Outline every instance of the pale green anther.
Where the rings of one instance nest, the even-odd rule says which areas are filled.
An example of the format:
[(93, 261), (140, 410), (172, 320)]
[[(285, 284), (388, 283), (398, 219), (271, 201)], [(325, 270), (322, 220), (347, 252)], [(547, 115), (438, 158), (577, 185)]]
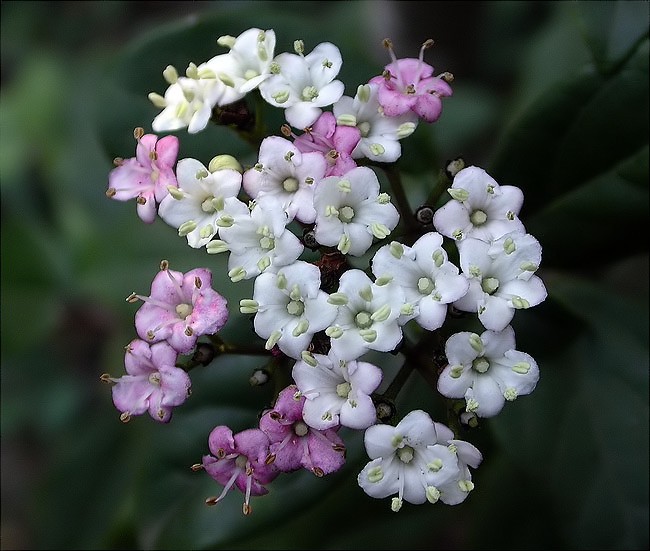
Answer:
[(282, 332), (278, 330), (277, 330), (273, 332), (267, 340), (265, 344), (265, 348), (266, 350), (270, 350), (275, 346), (282, 336)]
[(169, 64), (163, 71), (163, 76), (166, 81), (170, 84), (175, 84), (178, 79), (178, 73), (175, 67)]
[(449, 444), (448, 446), (448, 450), (452, 453), (456, 454), (457, 452), (457, 446), (454, 444)]
[(284, 190), (290, 193), (294, 192), (298, 189), (299, 185), (299, 183), (297, 179), (293, 177), (288, 177), (282, 183)]
[(201, 204), (201, 209), (202, 211), (207, 213), (211, 213), (215, 211), (212, 201), (214, 200), (214, 197), (212, 197), (205, 199)]
[(474, 226), (479, 226), (484, 224), (487, 220), (487, 215), (484, 211), (476, 209), (478, 210), (473, 211), (470, 216), (470, 220)]
[(325, 421), (331, 421), (333, 417), (331, 413), (332, 412), (326, 411), (321, 417), (322, 420)]
[(403, 436), (393, 435), (391, 439), (391, 446), (396, 449), (401, 445), (403, 441)]
[(483, 279), (481, 283), (481, 287), (484, 292), (491, 295), (499, 288), (500, 283), (498, 279), (493, 277), (489, 277)]
[(450, 376), (455, 379), (460, 377), (462, 375), (463, 371), (463, 366), (461, 365), (455, 365), (457, 366), (453, 366), (450, 370)]
[(189, 78), (194, 79), (198, 79), (198, 72), (196, 64), (192, 62), (190, 62), (186, 70), (186, 76)]
[(297, 300), (293, 300), (288, 302), (286, 308), (288, 313), (295, 316), (301, 316), (304, 312), (304, 302)]
[(368, 471), (367, 477), (369, 482), (374, 483), (380, 482), (383, 479), (384, 475), (381, 466), (377, 466), (372, 468)]
[(290, 150), (291, 151), (287, 151), (287, 152), (284, 156), (284, 160), (288, 162), (291, 162), (293, 157), (295, 154), (295, 152)]
[(385, 193), (380, 193), (377, 198), (377, 202), (380, 204), (385, 204), (389, 203), (391, 199), (389, 194)]
[(515, 213), (511, 211), (508, 211), (506, 214), (506, 218), (511, 221), (515, 219)]
[(271, 74), (275, 74), (276, 75), (280, 73), (281, 72), (281, 68), (280, 64), (274, 61), (272, 61), (269, 68)]
[(175, 112), (176, 118), (182, 119), (184, 116), (189, 106), (189, 105), (186, 100), (185, 102), (178, 103), (178, 105)]
[(431, 471), (433, 472), (437, 472), (441, 470), (443, 466), (443, 462), (440, 458), (436, 458), (431, 462), (427, 464), (427, 468)]
[(198, 71), (198, 78), (203, 79), (216, 79), (217, 77), (216, 73), (211, 69), (207, 67), (204, 67), (199, 70)]
[(480, 278), (482, 274), (482, 273), (479, 267), (475, 265), (470, 265), (468, 270), (471, 277)]
[(369, 101), (371, 94), (371, 88), (368, 84), (364, 84), (358, 86), (356, 94), (357, 99), (361, 102), (366, 103)]
[(312, 86), (307, 86), (302, 90), (301, 95), (301, 99), (304, 101), (311, 101), (317, 97), (319, 96), (318, 91), (316, 87)]
[(283, 272), (281, 272), (277, 274), (276, 281), (276, 286), (280, 289), (285, 289), (287, 284), (287, 279)]
[(302, 351), (301, 354), (302, 361), (303, 361), (308, 365), (312, 367), (317, 367), (318, 363), (315, 357), (311, 353), (307, 351)]
[(339, 338), (343, 335), (343, 331), (341, 327), (337, 326), (329, 326), (325, 331), (327, 337), (334, 338), (334, 339)]
[(216, 220), (216, 222), (217, 226), (222, 227), (231, 227), (234, 223), (234, 219), (231, 215), (225, 214)]
[(351, 408), (355, 408), (358, 407), (358, 402), (355, 400), (348, 400), (348, 402)]
[(391, 309), (389, 305), (384, 305), (373, 313), (371, 316), (371, 319), (376, 322), (381, 322), (385, 321), (389, 317), (391, 313)]
[(290, 95), (290, 92), (287, 90), (281, 90), (272, 95), (272, 97), (278, 104), (282, 104), (289, 100)]
[(337, 125), (342, 126), (346, 126), (355, 127), (357, 124), (357, 120), (355, 116), (351, 114), (343, 114), (336, 118)]
[(477, 311), (478, 314), (481, 315), (485, 312), (485, 306), (479, 306), (479, 307)]
[(236, 42), (236, 38), (232, 36), (228, 35), (223, 35), (217, 39), (217, 42), (220, 46), (229, 48), (230, 49), (234, 46)]
[(196, 229), (197, 225), (197, 224), (194, 220), (189, 220), (180, 225), (178, 229), (178, 234), (181, 238), (185, 236)]
[(440, 293), (438, 292), (436, 292), (431, 295), (430, 295), (432, 299), (438, 302), (442, 301), (442, 297)]
[(294, 337), (298, 337), (303, 334), (307, 332), (309, 328), (309, 322), (305, 319), (301, 319), (294, 329), (293, 328), (292, 334)]
[(377, 143), (374, 143), (369, 146), (370, 151), (373, 155), (378, 156), (382, 155), (385, 153), (385, 149), (381, 144)]
[(218, 197), (214, 197), (211, 202), (213, 209), (218, 212), (219, 211), (223, 210), (225, 206), (225, 200), (222, 195)]
[(253, 314), (257, 313), (260, 304), (256, 301), (251, 299), (241, 299), (240, 302), (240, 312), (243, 314)]
[(263, 164), (258, 162), (253, 167), (256, 171), (261, 172), (265, 169), (264, 168)]
[(391, 509), (393, 512), (397, 512), (401, 509), (402, 505), (402, 500), (397, 497), (393, 497), (391, 501)]
[(294, 284), (291, 290), (289, 295), (292, 300), (295, 301), (301, 300), (302, 297), (299, 286), (296, 284)]
[(351, 183), (349, 180), (341, 179), (337, 184), (338, 190), (344, 193), (348, 193), (350, 192), (352, 188)]
[(304, 182), (308, 185), (313, 185), (315, 180), (314, 179), (313, 177), (309, 177), (309, 176), (305, 178)]
[(404, 315), (409, 316), (413, 315), (415, 310), (414, 305), (410, 303), (406, 303), (401, 306), (400, 310), (400, 314)]
[[(239, 161), (234, 157), (230, 155), (226, 154), (222, 154), (214, 157), (209, 163), (208, 170), (213, 173), (219, 170), (226, 169), (230, 169), (235, 170), (240, 173), (243, 173), (243, 168)], [(257, 165), (254, 167), (257, 168)]]
[(265, 256), (259, 259), (257, 263), (257, 266), (260, 272), (264, 272), (271, 264), (271, 259), (267, 256)]
[(336, 391), (338, 396), (342, 398), (347, 398), (350, 392), (351, 388), (351, 386), (349, 382), (345, 381), (345, 382), (341, 383), (336, 386)]
[(413, 460), (414, 456), (414, 449), (410, 446), (407, 445), (398, 449), (396, 453), (399, 459), (404, 463), (408, 464)]
[(270, 237), (266, 236), (264, 236), (259, 240), (261, 249), (270, 250), (274, 248), (274, 239)]
[(418, 281), (417, 286), (420, 293), (424, 295), (429, 295), (435, 289), (435, 285), (433, 281), (427, 277), (421, 277)]
[(404, 253), (404, 249), (403, 245), (398, 242), (394, 241), (389, 245), (389, 250), (392, 255), (397, 259), (401, 259)]
[(475, 486), (474, 485), (470, 480), (462, 480), (457, 483), (462, 492), (469, 492), (473, 490)]
[(368, 121), (364, 121), (360, 123), (359, 123), (358, 127), (361, 137), (363, 138), (367, 137), (370, 133), (371, 127), (370, 123)]
[(293, 44), (294, 50), (298, 55), (302, 55), (304, 52), (304, 42), (301, 40), (295, 40)]
[(177, 200), (181, 200), (183, 199), (185, 195), (183, 191), (176, 187), (171, 185), (166, 187), (169, 193), (173, 198)]
[(516, 389), (511, 387), (505, 390), (503, 396), (504, 394), (504, 398), (508, 401), (513, 401), (518, 397), (518, 393)]
[(414, 132), (416, 128), (416, 124), (412, 122), (407, 122), (402, 124), (398, 127), (396, 135), (397, 139), (401, 139), (405, 138), (409, 136)]
[(339, 213), (338, 209), (333, 205), (327, 205), (325, 208), (325, 215), (329, 217), (332, 216), (337, 216), (338, 218)]
[(494, 185), (490, 184), (489, 184), (486, 189), (486, 192), (489, 194), (494, 194)]
[(530, 363), (521, 361), (513, 365), (511, 369), (515, 372), (519, 374), (527, 374), (529, 371), (531, 367)]
[(247, 80), (250, 80), (258, 76), (259, 76), (259, 74), (256, 70), (252, 69), (247, 69), (244, 74), (244, 78)]
[(226, 73), (218, 73), (218, 77), (221, 82), (225, 85), (234, 89), (235, 83), (231, 76)]
[(388, 227), (383, 224), (377, 223), (372, 223), (370, 227), (373, 235), (378, 239), (385, 239), (389, 234), (390, 236), (391, 231)]
[(377, 333), (375, 330), (369, 329), (361, 329), (359, 330), (359, 334), (363, 339), (364, 341), (368, 343), (372, 343), (376, 341), (377, 337)]
[(369, 302), (373, 300), (373, 296), (372, 289), (370, 285), (367, 285), (358, 291), (358, 295), (365, 301)]
[(376, 279), (375, 284), (378, 286), (383, 286), (388, 284), (392, 282), (393, 278), (392, 276), (384, 275)]
[(196, 180), (200, 180), (208, 177), (210, 173), (206, 170), (204, 169), (199, 169), (195, 174), (195, 178)]
[(339, 292), (331, 293), (327, 300), (329, 303), (338, 306), (342, 306), (348, 304), (349, 299), (345, 293)]
[(148, 98), (155, 107), (162, 109), (166, 107), (167, 103), (163, 96), (159, 94), (152, 92), (148, 94)]
[(506, 254), (510, 254), (514, 252), (516, 249), (516, 245), (514, 241), (511, 237), (507, 237), (504, 241), (503, 245), (504, 251)]
[(473, 350), (479, 354), (483, 353), (484, 346), (480, 336), (475, 333), (471, 333), (468, 339), (469, 343)]
[(246, 277), (247, 273), (245, 269), (241, 266), (234, 268), (228, 272), (228, 276), (229, 276), (232, 282), (237, 282), (242, 280)]
[(333, 64), (330, 60), (326, 59), (325, 58), (322, 62), (323, 69), (324, 68), (330, 68), (334, 65)]
[(440, 492), (436, 487), (432, 486), (427, 486), (425, 492), (426, 497), (428, 502), (432, 504), (435, 504), (439, 499), (441, 494)]
[(199, 234), (201, 238), (208, 238), (215, 234), (213, 226), (211, 224), (207, 224), (201, 228)]
[(469, 192), (462, 188), (448, 188), (447, 190), (450, 195), (454, 199), (462, 202), (467, 200), (469, 197)]
[(341, 208), (340, 207), (338, 216), (341, 222), (346, 223), (350, 223), (353, 219), (355, 214), (353, 208), (349, 206), (345, 206)]
[(438, 249), (432, 253), (432, 258), (436, 267), (441, 267), (445, 260), (445, 256), (444, 252), (440, 249)]
[(529, 301), (521, 297), (517, 296), (513, 296), (511, 300), (514, 308), (517, 309), (526, 309), (530, 307), (530, 305)]
[(534, 263), (530, 261), (525, 261), (520, 264), (520, 269), (523, 271), (535, 272), (538, 268), (538, 266)]
[(229, 250), (228, 246), (224, 241), (220, 240), (213, 240), (206, 245), (206, 249), (208, 254), (216, 254), (228, 251)]
[(469, 398), (466, 402), (466, 411), (470, 413), (472, 413), (476, 412), (479, 407), (479, 405), (478, 401), (474, 398)]
[(343, 254), (347, 254), (349, 251), (351, 247), (351, 241), (349, 237), (349, 236), (345, 235), (342, 235), (337, 246), (337, 249)]
[(270, 236), (270, 228), (266, 225), (262, 225), (264, 226), (259, 226), (256, 230), (256, 234), (259, 235), (266, 236)]
[(368, 312), (362, 311), (357, 313), (355, 317), (355, 322), (357, 326), (362, 329), (368, 329), (372, 324), (371, 316)]

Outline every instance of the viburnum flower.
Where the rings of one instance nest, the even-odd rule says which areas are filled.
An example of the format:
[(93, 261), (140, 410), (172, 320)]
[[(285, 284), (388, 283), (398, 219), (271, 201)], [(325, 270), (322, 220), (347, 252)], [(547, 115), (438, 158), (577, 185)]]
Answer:
[(360, 140), (350, 155), (353, 159), (366, 158), (375, 161), (388, 163), (397, 161), (401, 154), (400, 140), (409, 136), (415, 131), (419, 119), (417, 115), (410, 110), (398, 116), (387, 116), (380, 105), (377, 97), (379, 86), (376, 82), (358, 86), (355, 97), (344, 96), (332, 106), (333, 113), (336, 117), (337, 125), (354, 126), (360, 131)]
[(345, 462), (345, 446), (335, 429), (318, 430), (307, 425), (303, 419), (302, 411), (305, 400), (295, 385), (290, 385), (280, 392), (272, 410), (267, 411), (260, 419), (259, 427), (270, 439), (269, 456), (265, 462), (272, 465), (284, 472), (289, 472), (304, 468), (320, 477), (340, 469)]
[(409, 413), (394, 427), (387, 425), (374, 425), (365, 430), (364, 441), (367, 453), (371, 460), (358, 475), (358, 484), (371, 497), (382, 498), (394, 495), (390, 504), (393, 511), (399, 511), (404, 500), (412, 504), (435, 503), (439, 500), (449, 504), (457, 504), (459, 497), (465, 498), (473, 486), (467, 465), (477, 467), (482, 458), (478, 450), (466, 442), (453, 440), (453, 433), (443, 425), (433, 422), (428, 414), (420, 409)]
[(209, 269), (203, 268), (196, 268), (185, 273), (169, 270), (167, 261), (162, 261), (161, 269), (152, 282), (150, 296), (132, 294), (127, 300), (132, 302), (139, 299), (145, 302), (135, 314), (135, 327), (140, 338), (150, 343), (166, 341), (179, 353), (186, 353), (193, 349), (199, 336), (214, 334), (224, 326), (228, 318), (227, 300), (212, 288), (212, 275)]
[(488, 241), (499, 238), (506, 233), (517, 231), (525, 232), (524, 224), (517, 218), (524, 200), (522, 191), (514, 186), (505, 185), (501, 186), (480, 167), (471, 166), (461, 170), (455, 175), (453, 183), (448, 192), (453, 198), (434, 213), (433, 224), (438, 232), (457, 241), (470, 237)]
[(109, 185), (106, 194), (109, 198), (122, 201), (136, 199), (138, 216), (146, 223), (153, 223), (155, 219), (157, 206), (169, 193), (168, 188), (177, 186), (177, 180), (174, 171), (179, 148), (179, 139), (174, 136), (166, 136), (159, 139), (155, 134), (144, 134), (144, 129), (136, 128), (133, 135), (137, 138), (136, 156), (128, 159), (116, 159), (117, 167), (109, 173)]
[(338, 47), (328, 42), (318, 44), (308, 55), (304, 56), (304, 44), (301, 40), (294, 42), (294, 48), (297, 54), (283, 53), (276, 56), (271, 65), (272, 76), (260, 84), (259, 89), (264, 100), (276, 107), (285, 108), (285, 117), (289, 124), (299, 129), (303, 129), (313, 124), (322, 112), (322, 107), (328, 106), (339, 100), (344, 91), (344, 84), (336, 78), (342, 65), (342, 59)]
[(398, 323), (401, 308), (404, 304), (404, 295), (402, 290), (396, 283), (388, 283), (381, 285), (372, 282), (364, 272), (358, 269), (349, 269), (341, 276), (338, 291), (330, 296), (329, 301), (339, 306), (337, 317), (326, 331), (327, 336), (331, 337), (331, 350), (342, 360), (347, 361), (356, 359), (369, 350), (374, 350), (386, 352), (394, 350), (402, 338), (402, 330)]
[(314, 206), (316, 210), (315, 231), (315, 240), (322, 245), (336, 247), (341, 253), (359, 257), (368, 250), (373, 242), (373, 238), (382, 239), (386, 238), (398, 224), (399, 214), (386, 193), (380, 193), (380, 184), (374, 171), (367, 167), (357, 167), (341, 176), (331, 176), (321, 180), (314, 193)]
[(382, 372), (380, 368), (367, 362), (353, 360), (347, 362), (339, 358), (333, 351), (327, 355), (317, 354), (305, 354), (302, 359), (294, 364), (292, 376), (300, 392), (306, 399), (302, 413), (305, 421), (309, 426), (321, 430), (341, 425), (355, 429), (364, 429), (377, 422), (376, 409), (370, 396), (378, 387), (382, 380)]
[(208, 253), (213, 254), (230, 251), (228, 263), (228, 276), (235, 282), (256, 277), (271, 266), (278, 267), (290, 264), (298, 258), (304, 249), (299, 239), (290, 231), (285, 228), (290, 220), (279, 199), (271, 195), (264, 195), (255, 200), (249, 213), (235, 215), (228, 219), (220, 218), (220, 239), (209, 242), (206, 247)]
[(539, 369), (534, 359), (526, 353), (515, 350), (515, 333), (510, 325), (502, 331), (496, 332), (487, 330), (480, 335), (470, 332), (460, 332), (453, 335), (446, 342), (445, 353), (449, 363), (443, 370), (438, 379), (438, 390), (445, 396), (451, 398), (464, 398), (466, 402), (466, 410), (482, 417), (491, 417), (500, 412), (506, 401), (513, 401), (519, 396), (529, 394), (534, 390), (539, 378)]
[(225, 488), (218, 497), (208, 498), (205, 504), (214, 505), (223, 499), (234, 485), (245, 495), (243, 507), (243, 511), (245, 515), (251, 514), (250, 497), (268, 494), (268, 490), (265, 486), (274, 480), (280, 472), (274, 465), (267, 464), (266, 460), (269, 454), (269, 440), (265, 433), (258, 429), (248, 429), (233, 435), (232, 430), (226, 426), (217, 426), (211, 432), (208, 439), (209, 449), (212, 455), (204, 455), (202, 463), (195, 466), (195, 470), (202, 468), (215, 480)]
[(478, 317), (485, 328), (494, 331), (502, 331), (513, 319), (515, 310), (533, 307), (544, 301), (547, 295), (547, 291), (541, 279), (534, 274), (540, 266), (542, 249), (540, 244), (532, 235), (519, 232), (511, 232), (490, 243), (473, 238), (469, 238), (457, 243), (460, 255), (460, 263), (463, 274), (469, 281), (469, 288), (465, 295), (453, 303), (461, 311), (478, 312)]
[(320, 272), (317, 266), (303, 261), (297, 261), (289, 265), (277, 268), (277, 272), (267, 271), (259, 275), (255, 280), (252, 300), (242, 300), (240, 304), (242, 313), (255, 313), (254, 324), (255, 332), (260, 336), (267, 339), (266, 348), (270, 350), (276, 345), (287, 355), (295, 359), (301, 358), (301, 354), (309, 345), (315, 333), (325, 329), (337, 316), (337, 307), (328, 302), (329, 295), (320, 289)]
[(468, 291), (469, 283), (465, 277), (459, 274), (459, 269), (448, 260), (447, 254), (443, 247), (443, 237), (434, 231), (421, 236), (410, 248), (395, 241), (380, 248), (375, 254), (372, 260), (372, 271), (375, 276), (383, 280), (392, 280), (402, 288), (406, 302), (401, 311), (399, 322), (403, 324), (410, 319), (415, 319), (417, 323), (426, 329), (433, 330), (442, 326), (447, 314), (447, 305), (461, 298)]
[(172, 416), (173, 407), (182, 405), (190, 394), (191, 382), (189, 376), (183, 369), (176, 367), (178, 352), (164, 341), (151, 345), (143, 340), (135, 339), (127, 346), (124, 363), (127, 374), (116, 379), (104, 374), (102, 380), (115, 383), (112, 389), (112, 396), (115, 407), (122, 412), (120, 419), (126, 423), (133, 415), (140, 415), (148, 411), (151, 417), (159, 422), (168, 423)]
[(270, 136), (263, 140), (260, 147), (258, 161), (254, 167), (246, 171), (243, 176), (243, 186), (248, 195), (253, 198), (263, 195), (272, 195), (279, 199), (283, 208), (291, 219), (295, 218), (303, 223), (314, 223), (316, 214), (313, 204), (313, 195), (315, 186), (325, 175), (327, 164), (325, 158), (318, 152), (303, 153), (290, 141), (278, 136)]
[(328, 167), (325, 176), (340, 176), (357, 166), (351, 154), (359, 142), (361, 135), (360, 131), (356, 127), (339, 125), (331, 112), (323, 112), (311, 127), (306, 128), (303, 134), (295, 137), (294, 144), (299, 150), (305, 153), (313, 151), (319, 152), (326, 159)]
[(258, 28), (250, 28), (236, 37), (225, 35), (216, 40), (218, 44), (230, 49), (229, 53), (216, 56), (209, 60), (205, 65), (212, 70), (217, 77), (226, 87), (226, 91), (218, 101), (218, 105), (225, 105), (237, 101), (256, 88), (271, 75), (270, 68), (273, 59), (276, 40), (275, 32), (271, 30), (262, 30)]
[(388, 50), (393, 61), (385, 67), (383, 75), (371, 78), (369, 82), (378, 85), (378, 100), (383, 109), (384, 114), (390, 117), (399, 116), (411, 111), (427, 122), (434, 122), (440, 117), (442, 109), (441, 97), (452, 96), (452, 90), (447, 81), (453, 78), (448, 72), (440, 76), (433, 76), (434, 68), (423, 61), (424, 51), (433, 45), (433, 40), (426, 41), (421, 48), (418, 59), (410, 58), (397, 59), (392, 48), (392, 43), (388, 39), (383, 42)]
[(248, 206), (236, 197), (241, 189), (242, 175), (238, 170), (227, 168), (210, 171), (198, 160), (188, 158), (180, 160), (177, 167), (178, 189), (172, 190), (160, 205), (158, 214), (167, 224), (178, 229), (179, 235), (186, 237), (189, 245), (194, 248), (205, 246), (219, 231), (220, 219), (225, 218), (229, 220), (234, 214), (249, 214)]

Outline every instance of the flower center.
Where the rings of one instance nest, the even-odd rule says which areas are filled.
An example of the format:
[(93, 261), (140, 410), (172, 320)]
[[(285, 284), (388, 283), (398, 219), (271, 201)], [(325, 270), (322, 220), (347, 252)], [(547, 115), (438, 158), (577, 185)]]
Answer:
[(362, 122), (358, 125), (359, 132), (360, 130), (361, 137), (366, 137), (369, 135), (371, 127), (370, 123), (366, 121)]
[(338, 384), (336, 388), (337, 395), (342, 398), (347, 398), (351, 389), (351, 386), (349, 382), (345, 381), (345, 382)]
[(247, 69), (244, 74), (244, 78), (247, 80), (249, 80), (259, 76), (259, 74), (256, 70), (252, 69)]
[(287, 305), (287, 310), (289, 314), (296, 316), (301, 316), (304, 311), (304, 302), (297, 300), (291, 300)]
[(157, 386), (161, 386), (161, 376), (159, 372), (154, 372), (149, 375), (148, 379), (151, 384)]
[(201, 207), (202, 211), (209, 214), (218, 211), (223, 210), (224, 206), (224, 201), (223, 197), (219, 197), (209, 196), (201, 203)]
[(435, 285), (431, 279), (427, 277), (420, 277), (417, 284), (419, 292), (424, 295), (429, 295), (435, 289)]
[(235, 459), (235, 463), (236, 467), (245, 471), (248, 461), (247, 457), (244, 455), (238, 455)]
[(493, 277), (489, 277), (482, 280), (481, 285), (483, 291), (490, 295), (496, 292), (499, 287), (499, 280)]
[(307, 435), (309, 431), (309, 427), (303, 422), (302, 421), (298, 421), (293, 425), (293, 429), (295, 434), (300, 437), (302, 437)]
[(301, 97), (302, 101), (310, 102), (317, 97), (318, 97), (318, 90), (313, 86), (307, 86), (302, 90)]
[(413, 460), (414, 456), (414, 449), (407, 445), (397, 450), (397, 455), (400, 460), (404, 463), (408, 464)]
[(293, 177), (289, 177), (284, 180), (282, 185), (283, 185), (284, 190), (288, 192), (294, 192), (298, 189), (299, 185), (299, 184), (297, 179)]
[(182, 303), (176, 306), (175, 309), (176, 312), (181, 319), (185, 319), (192, 313), (193, 309), (192, 304)]
[(369, 312), (364, 311), (360, 311), (362, 312), (357, 313), (355, 317), (355, 322), (357, 326), (361, 329), (367, 329), (372, 325), (373, 321)]
[(471, 215), (470, 216), (470, 220), (474, 226), (479, 226), (484, 224), (487, 220), (487, 215), (484, 211), (480, 210), (476, 209), (478, 210), (473, 211)]
[(487, 359), (483, 357), (479, 357), (472, 361), (472, 368), (479, 373), (485, 373), (489, 369), (490, 365)]
[(351, 222), (354, 217), (355, 214), (353, 208), (349, 206), (343, 206), (339, 211), (339, 218), (343, 223), (347, 223)]
[(271, 237), (267, 236), (263, 236), (260, 240), (260, 246), (261, 248), (266, 250), (270, 250), (274, 248), (274, 239)]

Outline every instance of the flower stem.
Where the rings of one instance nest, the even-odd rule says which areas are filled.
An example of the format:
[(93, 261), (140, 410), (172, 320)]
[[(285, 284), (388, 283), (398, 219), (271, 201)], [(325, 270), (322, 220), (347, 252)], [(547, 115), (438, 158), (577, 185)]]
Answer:
[(400, 217), (404, 224), (407, 231), (412, 231), (418, 229), (418, 225), (414, 217), (403, 186), (400, 173), (395, 165), (382, 166), (381, 167), (384, 171), (389, 181), (393, 194), (396, 206), (400, 214)]

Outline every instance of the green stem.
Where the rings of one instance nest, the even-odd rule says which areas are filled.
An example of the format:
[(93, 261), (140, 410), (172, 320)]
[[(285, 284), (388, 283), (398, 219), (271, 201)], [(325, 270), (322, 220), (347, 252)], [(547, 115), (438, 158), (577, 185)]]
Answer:
[(418, 228), (417, 223), (415, 220), (402, 183), (400, 173), (394, 165), (380, 165), (384, 171), (389, 181), (393, 194), (396, 206), (400, 214), (400, 218), (408, 231), (413, 231)]
[(450, 187), (451, 183), (444, 170), (441, 169), (438, 174), (438, 177), (434, 186), (427, 199), (425, 204), (433, 208), (435, 207), (441, 197), (446, 191)]

